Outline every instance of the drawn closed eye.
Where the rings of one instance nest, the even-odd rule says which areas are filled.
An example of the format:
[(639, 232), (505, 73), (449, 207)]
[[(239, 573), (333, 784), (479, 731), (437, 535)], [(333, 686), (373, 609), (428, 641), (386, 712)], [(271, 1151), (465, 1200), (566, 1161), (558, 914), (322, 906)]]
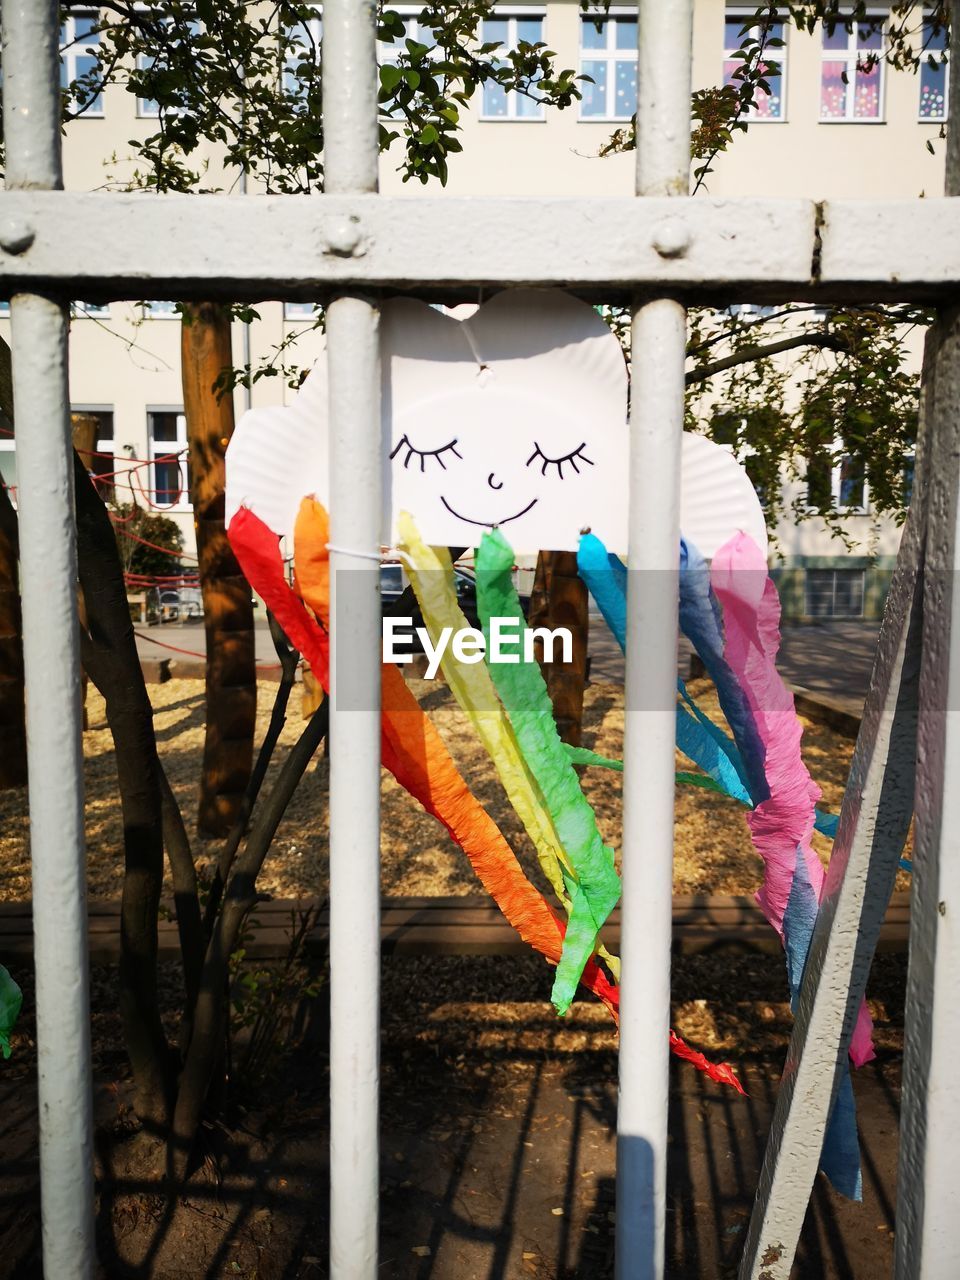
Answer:
[(407, 436), (403, 435), (389, 456), (392, 461), (402, 449), (406, 449), (406, 454), (403, 460), (403, 465), (406, 470), (412, 458), (419, 457), (421, 473), (426, 470), (426, 459), (431, 458), (436, 459), (442, 469), (446, 470), (446, 464), (443, 459), (443, 455), (450, 453), (462, 460), (462, 456), (456, 448), (458, 441), (456, 437), (446, 445), (434, 450), (421, 450), (412, 445)]
[(560, 479), (564, 478), (563, 469), (568, 463), (579, 476), (580, 470), (577, 464), (578, 460), (591, 466), (595, 465), (585, 454), (586, 443), (582, 442), (575, 450), (559, 458), (551, 458), (544, 454), (536, 440), (534, 451), (526, 463), (528, 467), (537, 459), (542, 460), (541, 475), (546, 475), (548, 466), (555, 466)]

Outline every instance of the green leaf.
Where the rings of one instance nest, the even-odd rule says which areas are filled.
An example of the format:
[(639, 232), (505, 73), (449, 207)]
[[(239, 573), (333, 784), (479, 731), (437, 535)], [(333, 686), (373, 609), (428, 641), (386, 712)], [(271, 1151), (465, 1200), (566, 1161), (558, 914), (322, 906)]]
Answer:
[(391, 93), (397, 88), (403, 78), (403, 73), (401, 69), (391, 64), (383, 64), (379, 70), (380, 82), (383, 89)]

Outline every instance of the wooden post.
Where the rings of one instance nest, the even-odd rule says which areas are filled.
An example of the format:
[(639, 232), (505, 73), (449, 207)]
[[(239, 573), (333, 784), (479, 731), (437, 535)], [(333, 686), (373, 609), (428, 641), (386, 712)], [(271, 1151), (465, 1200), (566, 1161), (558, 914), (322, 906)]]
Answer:
[(233, 399), (229, 393), (218, 397), (213, 385), (223, 370), (232, 365), (230, 313), (217, 303), (197, 303), (184, 307), (181, 350), (184, 399), (189, 445), (190, 493), (193, 506), (206, 634), (206, 733), (197, 826), (203, 835), (226, 836), (236, 820), (252, 768), (256, 707), (255, 641), (252, 594), (227, 541), (224, 523), (225, 450), (234, 429)]
[(581, 742), (583, 706), (587, 667), (588, 631), (588, 601), (585, 583), (578, 575), (576, 552), (540, 551), (538, 558), (528, 620), (530, 627), (568, 628), (573, 638), (572, 662), (568, 663), (557, 660), (543, 664), (542, 645), (538, 642), (536, 648), (553, 707), (556, 724), (562, 741), (577, 747)]
[[(89, 473), (93, 471), (93, 455), (96, 450), (98, 431), (98, 419), (94, 414), (71, 413), (71, 427), (73, 446), (85, 470)], [(81, 669), (82, 728), (85, 732), (89, 728), (87, 708), (88, 680), (86, 670)], [(85, 630), (87, 626), (87, 614), (82, 588), (78, 586), (78, 610), (81, 629)]]

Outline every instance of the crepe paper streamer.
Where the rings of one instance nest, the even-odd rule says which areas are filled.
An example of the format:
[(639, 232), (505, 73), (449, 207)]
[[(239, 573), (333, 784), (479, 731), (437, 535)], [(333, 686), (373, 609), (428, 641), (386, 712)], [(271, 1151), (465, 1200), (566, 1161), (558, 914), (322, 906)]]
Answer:
[(0, 964), (0, 1049), (5, 1060), (10, 1058), (12, 1051), (10, 1041), (10, 1034), (19, 1016), (23, 998), (21, 989), (5, 967)]
[(566, 743), (562, 743), (562, 747), (571, 764), (579, 766), (588, 766), (599, 767), (619, 772), (623, 771), (623, 762), (600, 755), (586, 748), (579, 747)]
[[(770, 796), (746, 816), (753, 843), (765, 865), (764, 883), (756, 898), (765, 914), (783, 939), (784, 916), (800, 855), (818, 904), (823, 892), (824, 870), (811, 844), (815, 805), (821, 793), (803, 763), (800, 748), (802, 726), (795, 712), (793, 697), (776, 670), (775, 659), (780, 645), (780, 605), (776, 587), (766, 570), (764, 555), (748, 536), (738, 533), (716, 553), (711, 568), (711, 585), (723, 609), (725, 645), (724, 657), (744, 692), (751, 716), (764, 747), (764, 768)], [(871, 1042), (871, 1020), (865, 1001), (861, 1005), (849, 1052), (857, 1067), (875, 1056)]]
[(768, 787), (764, 766), (765, 748), (750, 710), (746, 695), (724, 655), (723, 621), (720, 604), (711, 589), (709, 568), (699, 551), (693, 544), (681, 537), (679, 583), (679, 619), (681, 631), (693, 645), (716, 689), (721, 709), (733, 733), (738, 770), (754, 805), (768, 797)]
[[(524, 874), (510, 846), (467, 787), (435, 729), (405, 685), (401, 672), (391, 664), (383, 664), (383, 715), (382, 762), (396, 778), (441, 823), (464, 850), (481, 883), (522, 938), (555, 964), (560, 957), (564, 925)], [(227, 536), (248, 580), (277, 618), (311, 667), (325, 691), (329, 693), (329, 638), (327, 630), (311, 616), (300, 597), (287, 585), (277, 535), (250, 511), (242, 507), (232, 519)], [(329, 623), (329, 589), (328, 526), (326, 512), (317, 503), (304, 502), (297, 524), (296, 560), (300, 587), (324, 624)], [(592, 962), (584, 971), (582, 984), (594, 992), (617, 1019), (618, 992), (599, 966)]]
[[(481, 882), (517, 933), (554, 965), (559, 961), (565, 925), (526, 877), (506, 839), (464, 783), (437, 732), (392, 664), (383, 664), (383, 761), (399, 782), (443, 825), (462, 848)], [(304, 501), (298, 526), (303, 591), (316, 604), (323, 627), (319, 625), (287, 583), (277, 535), (251, 511), (241, 507), (232, 520), (227, 535), (249, 583), (270, 608), (329, 694), (329, 598), (328, 521), (326, 512), (318, 503)], [(585, 968), (580, 982), (603, 1002), (618, 1022), (619, 992), (599, 966), (591, 960)], [(688, 1059), (716, 1081), (741, 1087), (728, 1063), (698, 1062), (699, 1054)], [(681, 1057), (687, 1047), (671, 1032), (671, 1049)], [(405, 741), (395, 748), (397, 737)]]
[[(843, 1065), (837, 1099), (831, 1111), (825, 1134), (820, 1166), (838, 1192), (857, 1201), (862, 1200), (862, 1177), (854, 1100), (848, 1059)], [(810, 881), (802, 849), (797, 847), (795, 863), (795, 874), (784, 915), (784, 939), (791, 1008), (796, 1014), (805, 967), (819, 908), (817, 896)]]
[(689, 1062), (716, 1082), (733, 1086), (743, 1097), (747, 1095), (733, 1069), (728, 1063), (713, 1064), (699, 1051), (691, 1049), (675, 1032), (670, 1030), (670, 1048), (675, 1055)]
[[(453, 695), (477, 732), (496, 769), (510, 801), (534, 845), (540, 865), (560, 900), (566, 905), (569, 893), (568, 878), (575, 879), (572, 864), (556, 831), (545, 800), (521, 750), (485, 665), (459, 663), (448, 646), (441, 660), (441, 668)], [(447, 548), (431, 548), (424, 544), (409, 513), (401, 512), (397, 520), (400, 536), (398, 548), (405, 558), (407, 571), (434, 645), (445, 627), (453, 634), (470, 627), (459, 605), (453, 583), (452, 565)]]
[[(597, 754), (587, 749), (564, 743), (563, 748), (571, 763), (578, 766), (592, 766), (604, 768), (619, 772), (623, 771), (623, 762)], [(726, 794), (722, 786), (714, 779), (704, 774), (697, 774), (684, 771), (677, 771), (674, 778), (678, 784), (691, 785)]]
[[(741, 767), (734, 744), (697, 708), (688, 694), (683, 681), (678, 679), (678, 689), (684, 702), (678, 702), (676, 714), (676, 738), (678, 749), (704, 772), (719, 782), (725, 792), (744, 803), (750, 803), (750, 797), (741, 775)], [(626, 604), (627, 570), (618, 557), (608, 554), (602, 542), (594, 534), (585, 534), (581, 539), (578, 551), (578, 570), (623, 652), (626, 648)], [(687, 706), (695, 708), (696, 715), (691, 714)]]
[(564, 1013), (574, 997), (580, 971), (597, 946), (599, 932), (620, 897), (621, 887), (612, 849), (603, 845), (593, 810), (584, 796), (576, 772), (564, 752), (554, 719), (552, 704), (538, 662), (523, 660), (526, 623), (512, 579), (514, 551), (499, 529), (484, 534), (475, 559), (478, 611), (489, 651), (491, 618), (509, 619), (516, 623), (520, 661), (487, 663), (488, 673), (505, 709), (525, 762), (545, 801), (559, 839), (575, 873), (568, 927), (551, 997), (559, 1013)]
[(814, 826), (818, 832), (831, 839), (835, 838), (839, 822), (839, 815), (835, 815), (827, 813), (817, 808), (815, 812)]

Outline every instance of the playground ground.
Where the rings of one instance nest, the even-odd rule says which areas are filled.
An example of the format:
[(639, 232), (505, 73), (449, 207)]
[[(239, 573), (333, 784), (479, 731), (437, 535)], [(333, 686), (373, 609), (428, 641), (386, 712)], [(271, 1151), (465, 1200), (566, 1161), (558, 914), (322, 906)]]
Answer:
[[(548, 979), (538, 960), (452, 957), (386, 961), (383, 978), (381, 1276), (401, 1280), (613, 1280), (616, 1063), (614, 1034), (603, 1010), (587, 1000), (560, 1022), (547, 1005)], [(316, 1280), (327, 1275), (328, 1128), (326, 1030), (322, 998), (312, 1009), (303, 1043), (281, 1068), (259, 1105), (233, 1106), (222, 1123), (204, 1130), (204, 1161), (185, 1197), (169, 1207), (130, 1121), (128, 1082), (115, 1009), (115, 972), (97, 969), (94, 978), (100, 1280), (134, 1277), (173, 1280), (243, 1276), (265, 1280)], [(674, 974), (674, 1025), (691, 1035), (700, 1009), (718, 1009), (749, 1097), (742, 1098), (675, 1060), (672, 1071), (668, 1176), (667, 1246), (673, 1280), (733, 1280), (744, 1237), (789, 1028), (782, 972), (764, 956), (680, 958)], [(903, 957), (882, 957), (873, 981), (879, 1054), (855, 1079), (863, 1152), (864, 1202), (845, 1202), (820, 1178), (805, 1223), (795, 1280), (877, 1280), (891, 1273), (902, 1013)], [(22, 1039), (0, 1078), (3, 1142), (0, 1152), (0, 1278), (39, 1278), (35, 1098), (31, 1047)], [(172, 998), (178, 978), (168, 971), (164, 981)]]
[[(399, 1280), (605, 1280), (613, 1275), (616, 1066), (615, 1035), (602, 1009), (587, 999), (562, 1021), (549, 1009), (549, 971), (532, 957), (395, 957), (383, 963), (381, 1275)], [(259, 1100), (238, 1105), (204, 1134), (205, 1158), (185, 1198), (169, 1206), (132, 1123), (129, 1082), (116, 1011), (116, 971), (97, 968), (93, 981), (100, 1275), (168, 1279), (239, 1276), (312, 1280), (326, 1275), (328, 1125), (324, 996), (309, 1005), (302, 1039)], [(694, 1045), (737, 1066), (749, 1096), (743, 1099), (676, 1061), (672, 1073), (667, 1220), (670, 1275), (687, 1280), (727, 1280), (735, 1275), (791, 1024), (783, 968), (768, 956), (729, 951), (676, 958), (672, 1025)], [(850, 1205), (820, 1180), (809, 1210), (795, 1276), (803, 1280), (879, 1280), (891, 1266), (905, 957), (880, 956), (868, 992), (877, 1028), (878, 1059), (855, 1075), (864, 1160), (864, 1203)], [(39, 1276), (34, 1068), (31, 975), (21, 973), (26, 1010), (14, 1038), (14, 1056), (0, 1073), (0, 1278)], [(760, 880), (739, 807), (708, 792), (678, 790), (675, 892), (751, 893)], [(388, 779), (384, 779), (384, 892), (388, 894), (475, 893), (477, 887), (464, 858)], [(280, 831), (262, 888), (283, 898), (324, 893), (326, 766), (321, 756), (307, 775)], [(90, 888), (96, 896), (117, 896), (120, 886), (119, 828), (112, 749), (98, 694), (90, 691), (85, 739)], [(194, 811), (203, 726), (203, 686), (196, 680), (178, 679), (150, 687), (161, 754), (188, 818)], [(536, 867), (491, 771), (442, 688), (417, 686), (453, 753), (532, 871)], [(805, 717), (804, 755), (829, 809), (838, 805), (853, 748), (850, 738)], [(29, 897), (29, 869), (22, 797), (0, 800), (0, 899)], [(598, 669), (587, 695), (584, 742), (602, 753), (619, 756), (623, 721), (620, 689)], [(620, 776), (589, 770), (584, 779), (606, 839), (619, 848)], [(171, 1030), (175, 1027), (180, 975), (165, 965), (162, 978)], [(296, 693), (277, 763), (303, 727)], [(708, 681), (691, 686), (709, 713), (717, 710)], [(275, 686), (263, 681), (260, 713), (265, 723)]]

